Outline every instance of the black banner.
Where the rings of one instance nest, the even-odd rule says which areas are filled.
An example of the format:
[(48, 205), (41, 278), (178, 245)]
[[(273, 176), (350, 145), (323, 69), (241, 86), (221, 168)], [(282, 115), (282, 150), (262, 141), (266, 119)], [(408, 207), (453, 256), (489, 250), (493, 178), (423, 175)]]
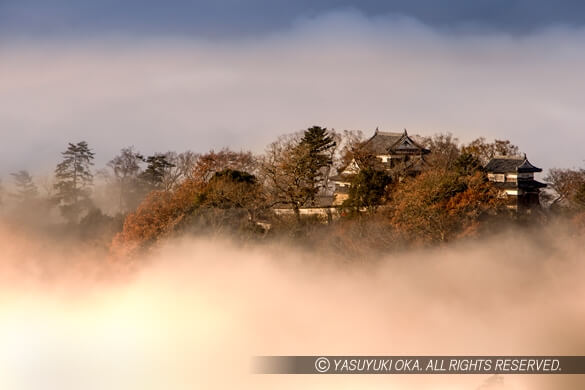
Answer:
[(261, 374), (585, 374), (585, 356), (259, 356), (254, 359), (254, 372)]

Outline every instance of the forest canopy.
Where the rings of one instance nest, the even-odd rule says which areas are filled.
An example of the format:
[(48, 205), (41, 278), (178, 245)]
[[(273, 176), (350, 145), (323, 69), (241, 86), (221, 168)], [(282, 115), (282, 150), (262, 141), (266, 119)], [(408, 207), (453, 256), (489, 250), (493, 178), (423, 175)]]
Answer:
[[(14, 172), (1, 189), (3, 219), (41, 230), (65, 232), (111, 252), (115, 256), (133, 256), (151, 248), (166, 238), (184, 234), (212, 235), (225, 234), (244, 240), (293, 239), (308, 245), (325, 245), (355, 253), (355, 239), (386, 251), (414, 245), (434, 245), (494, 232), (501, 224), (538, 225), (556, 218), (566, 218), (579, 227), (585, 226), (585, 170), (550, 169), (545, 178), (550, 187), (541, 193), (539, 207), (528, 216), (511, 210), (509, 201), (488, 177), (485, 167), (492, 158), (518, 156), (521, 149), (507, 140), (488, 141), (482, 137), (463, 145), (450, 133), (409, 137), (403, 148), (418, 147), (421, 152), (419, 158), (387, 159), (368, 146), (371, 141), (357, 131), (338, 132), (322, 126), (312, 126), (303, 131), (281, 136), (267, 146), (263, 154), (225, 149), (204, 153), (170, 151), (144, 155), (131, 146), (124, 147), (101, 169), (94, 169), (94, 151), (87, 142), (68, 143), (51, 177), (36, 177), (24, 170)], [(340, 185), (342, 175), (346, 183)]]

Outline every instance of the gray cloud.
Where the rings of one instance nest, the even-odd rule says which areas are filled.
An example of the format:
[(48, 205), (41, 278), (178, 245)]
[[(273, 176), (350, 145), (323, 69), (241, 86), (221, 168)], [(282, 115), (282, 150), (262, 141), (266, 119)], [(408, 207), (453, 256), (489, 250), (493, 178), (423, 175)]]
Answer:
[(363, 129), (367, 134), (377, 126), (386, 130), (408, 129), (426, 136), (438, 131), (451, 131), (465, 141), (481, 135), (491, 138), (507, 138), (520, 145), (533, 162), (544, 167), (582, 165), (585, 119), (582, 114), (584, 104), (585, 30), (573, 28), (558, 28), (521, 36), (498, 33), (458, 35), (435, 30), (410, 19), (366, 18), (357, 13), (343, 11), (297, 22), (292, 29), (262, 37), (212, 41), (192, 38), (42, 41), (36, 40), (5, 42), (0, 53), (0, 130), (3, 140), (0, 167), (1, 175), (19, 169), (52, 170), (67, 142), (86, 139), (98, 154), (98, 165), (106, 162), (123, 146), (134, 145), (143, 152), (190, 149), (200, 151), (226, 146), (262, 151), (265, 145), (279, 135), (317, 124), (342, 129)]
[(72, 36), (126, 33), (139, 34), (181, 34), (203, 36), (231, 36), (245, 34), (259, 34), (288, 28), (297, 20), (333, 11), (353, 9), (369, 17), (388, 15), (400, 15), (416, 19), (430, 26), (447, 29), (486, 29), (521, 33), (536, 30), (557, 24), (580, 26), (585, 23), (585, 4), (577, 0), (445, 0), (441, 1), (427, 0), (251, 0), (244, 1), (232, 0), (171, 0), (167, 1), (149, 0), (126, 0), (122, 2), (111, 0), (3, 0), (0, 4), (0, 32), (20, 36)]

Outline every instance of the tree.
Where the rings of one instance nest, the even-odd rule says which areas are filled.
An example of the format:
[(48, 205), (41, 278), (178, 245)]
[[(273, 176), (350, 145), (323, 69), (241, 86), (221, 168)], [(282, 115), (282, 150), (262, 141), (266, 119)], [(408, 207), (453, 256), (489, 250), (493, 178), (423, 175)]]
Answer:
[(126, 147), (121, 150), (119, 154), (109, 161), (107, 165), (113, 172), (115, 183), (118, 187), (119, 209), (122, 213), (133, 209), (136, 207), (142, 196), (139, 177), (141, 172), (141, 165), (144, 161), (144, 157), (139, 153), (134, 151), (133, 147)]
[(453, 163), (453, 168), (459, 175), (463, 176), (472, 175), (479, 171), (480, 172), (484, 172), (484, 168), (479, 158), (468, 152), (464, 151), (459, 156)]
[(339, 137), (339, 139), (337, 151), (339, 155), (338, 158), (338, 169), (347, 167), (351, 162), (355, 160), (355, 154), (364, 149), (362, 147), (364, 139), (362, 131), (345, 130)]
[[(378, 206), (385, 202), (388, 194), (388, 187), (394, 180), (398, 181), (401, 172), (400, 168), (389, 170), (386, 164), (372, 152), (370, 148), (365, 147), (360, 134), (359, 133), (354, 136), (350, 134), (348, 143), (344, 150), (344, 157), (345, 167), (350, 164), (355, 164), (359, 169), (356, 174), (351, 176), (351, 181), (347, 199), (343, 202), (342, 206), (357, 214), (364, 208), (371, 214), (375, 212)], [(346, 133), (345, 138), (349, 135)]]
[(252, 232), (257, 229), (256, 223), (258, 218), (267, 207), (265, 193), (254, 175), (241, 171), (226, 169), (215, 174), (205, 186), (198, 197), (198, 206), (189, 218), (191, 227), (202, 229), (207, 232), (221, 233), (227, 230), (240, 234), (246, 231)]
[(201, 227), (207, 232), (219, 232), (236, 227), (254, 227), (256, 213), (265, 207), (262, 190), (254, 175), (245, 172), (227, 169), (217, 173), (206, 183), (191, 179), (187, 179), (171, 191), (151, 191), (137, 209), (126, 217), (122, 231), (114, 238), (111, 249), (116, 254), (131, 255), (149, 247), (161, 239), (180, 230)]
[(169, 170), (169, 178), (165, 179), (173, 185), (179, 184), (183, 180), (192, 179), (194, 175), (194, 169), (196, 164), (200, 157), (200, 155), (191, 151), (186, 151), (178, 154), (171, 152), (167, 153), (170, 162), (176, 166)]
[(262, 197), (262, 195), (255, 176), (246, 172), (230, 169), (226, 169), (216, 173), (208, 183), (204, 191), (205, 203), (211, 207), (215, 207), (223, 209), (230, 208), (239, 208), (248, 209), (252, 206), (258, 204)]
[(41, 190), (42, 196), (50, 200), (55, 200), (55, 178), (53, 174), (47, 174), (49, 175), (37, 176), (37, 181)]
[(505, 209), (504, 199), (499, 196), (499, 192), (487, 179), (484, 173), (478, 171), (471, 175), (462, 176), (453, 171), (429, 170), (414, 178), (409, 179), (400, 185), (394, 194), (392, 216), (392, 222), (399, 231), (412, 240), (426, 242), (445, 242), (459, 236), (470, 234), (478, 229), (481, 219), (489, 215), (497, 215)]
[(314, 126), (305, 130), (298, 147), (302, 149), (306, 149), (306, 156), (302, 161), (305, 165), (304, 169), (308, 171), (312, 185), (316, 190), (327, 189), (328, 185), (328, 180), (330, 173), (337, 144), (337, 136), (334, 132), (330, 132), (325, 128), (318, 126)]
[(425, 138), (423, 145), (432, 152), (426, 157), (427, 165), (433, 169), (449, 170), (453, 169), (453, 167), (460, 154), (458, 143), (458, 139), (448, 132), (444, 134), (436, 134), (431, 137)]
[(300, 134), (294, 134), (281, 137), (276, 141), (270, 144), (261, 165), (261, 175), (268, 191), (273, 204), (289, 205), (293, 210), (298, 223), (300, 221), (300, 207), (314, 205), (319, 191), (327, 189), (327, 179), (332, 163), (333, 149), (337, 145), (334, 136), (325, 128), (315, 126)]
[(10, 173), (13, 178), (16, 189), (16, 193), (14, 195), (19, 202), (26, 202), (33, 199), (37, 197), (39, 193), (37, 188), (33, 181), (31, 176), (28, 171), (22, 170), (15, 173)]
[(216, 153), (213, 149), (204, 155), (198, 156), (191, 171), (191, 178), (196, 181), (202, 183), (206, 183), (217, 173), (229, 169), (248, 173), (255, 174), (258, 169), (258, 161), (252, 153), (243, 151), (237, 152), (225, 148)]
[[(209, 231), (242, 224), (247, 226), (254, 225), (257, 212), (265, 207), (265, 195), (261, 185), (252, 173), (257, 165), (255, 158), (250, 152), (234, 152), (228, 149), (224, 149), (219, 152), (212, 151), (200, 156), (193, 155), (183, 157), (191, 161), (193, 169), (185, 168), (185, 172), (189, 171), (190, 177), (186, 176), (175, 185), (165, 189), (161, 186), (148, 194), (135, 210), (126, 216), (122, 230), (112, 241), (111, 249), (114, 254), (131, 255), (150, 246), (166, 236), (188, 228), (193, 228), (197, 225), (205, 227)], [(163, 177), (166, 172), (153, 164), (150, 175), (157, 178)]]
[(191, 180), (187, 180), (173, 191), (154, 190), (149, 193), (135, 210), (127, 215), (124, 221), (122, 231), (117, 234), (112, 241), (111, 252), (116, 255), (131, 256), (152, 245), (162, 238), (176, 231), (177, 226), (181, 225), (187, 216), (191, 214), (199, 205), (202, 188), (199, 184)]
[(388, 165), (386, 164), (372, 152), (370, 148), (366, 147), (362, 141), (359, 140), (362, 138), (354, 138), (349, 144), (344, 147), (342, 160), (344, 164), (343, 164), (342, 168), (346, 168), (351, 164), (355, 164), (359, 170), (366, 170), (368, 169), (380, 171), (386, 171), (390, 173), (399, 173), (394, 171), (390, 172), (388, 169)]
[(63, 216), (72, 222), (77, 222), (81, 213), (90, 206), (90, 189), (93, 182), (93, 176), (91, 172), (91, 167), (93, 164), (94, 154), (88, 146), (87, 142), (82, 141), (76, 144), (70, 143), (66, 151), (62, 153), (63, 161), (57, 165), (55, 172), (55, 177), (56, 181), (54, 185), (56, 192), (55, 198), (60, 206)]
[(307, 157), (308, 153), (308, 149), (306, 146), (300, 147), (297, 139), (290, 137), (281, 137), (276, 141), (269, 145), (267, 152), (262, 162), (261, 171), (265, 184), (270, 196), (272, 204), (277, 205), (279, 204), (291, 206), (299, 223), (300, 221), (300, 208), (309, 203), (310, 200), (315, 198), (316, 192), (309, 172), (304, 161)]
[(173, 163), (169, 162), (169, 158), (167, 154), (157, 153), (146, 158), (147, 167), (139, 176), (143, 183), (146, 189), (146, 191), (159, 190), (169, 191), (171, 189), (164, 180), (168, 170), (176, 166)]
[(564, 204), (565, 208), (574, 209), (580, 204), (581, 196), (581, 188), (585, 186), (585, 170), (561, 169), (554, 168), (549, 170), (548, 174), (545, 178), (545, 181), (549, 183), (549, 187), (555, 192), (556, 198), (552, 201), (551, 206), (554, 207)]
[(348, 199), (343, 202), (343, 206), (349, 208), (356, 213), (359, 213), (361, 209), (365, 208), (370, 214), (374, 213), (377, 207), (385, 201), (387, 187), (392, 181), (390, 175), (384, 170), (374, 169), (370, 167), (365, 167), (358, 172), (352, 181), (350, 186)]
[(193, 177), (195, 167), (200, 157), (198, 154), (188, 151), (181, 153), (177, 153), (173, 151), (164, 153), (165, 160), (167, 164), (165, 168), (161, 170), (162, 175), (160, 179), (160, 185), (163, 190), (168, 191), (175, 188), (185, 180)]
[(319, 190), (317, 182), (318, 169), (310, 163), (315, 160), (314, 151), (311, 144), (303, 142), (299, 133), (281, 137), (276, 141), (269, 145), (261, 166), (261, 176), (270, 196), (272, 204), (290, 206), (294, 211), (297, 221), (300, 222), (300, 208), (313, 203)]
[(581, 211), (585, 210), (585, 183), (581, 183), (577, 188), (573, 197), (573, 201), (577, 208), (581, 210)]
[(508, 140), (496, 140), (489, 144), (484, 137), (480, 137), (466, 145), (462, 147), (462, 151), (470, 154), (478, 158), (481, 163), (485, 165), (493, 158), (497, 156), (512, 156), (520, 154), (518, 146), (514, 145)]

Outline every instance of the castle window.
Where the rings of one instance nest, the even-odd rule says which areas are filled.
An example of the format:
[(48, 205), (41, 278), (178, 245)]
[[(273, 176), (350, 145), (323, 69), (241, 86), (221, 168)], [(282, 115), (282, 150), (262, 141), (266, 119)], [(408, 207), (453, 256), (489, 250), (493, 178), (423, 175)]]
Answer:
[(496, 182), (505, 182), (505, 174), (493, 173), (489, 173), (488, 175), (488, 179), (491, 181)]

